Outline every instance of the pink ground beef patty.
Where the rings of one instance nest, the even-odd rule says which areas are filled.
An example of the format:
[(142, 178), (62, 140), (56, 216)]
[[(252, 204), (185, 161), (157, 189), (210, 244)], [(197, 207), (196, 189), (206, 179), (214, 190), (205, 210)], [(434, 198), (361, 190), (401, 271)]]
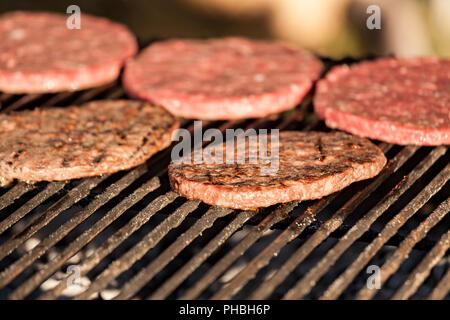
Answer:
[(163, 106), (175, 115), (188, 118), (219, 120), (260, 117), (292, 108), (301, 101), (310, 89), (314, 80), (318, 79), (322, 70), (322, 63), (312, 55), (304, 51), (281, 43), (251, 40), (242, 38), (225, 38), (205, 40), (171, 40), (152, 44), (139, 55), (127, 63), (123, 79), (124, 86), (131, 96), (141, 98)]
[(40, 12), (36, 13), (26, 12), (14, 12), (0, 16), (0, 91), (11, 93), (41, 93), (78, 90), (105, 84), (111, 82), (117, 78), (125, 61), (137, 52), (137, 44), (134, 36), (125, 26), (100, 18), (81, 13), (81, 29), (68, 29), (66, 23), (67, 15)]
[(341, 129), (360, 136), (402, 145), (450, 145), (450, 61), (431, 57), (426, 58), (395, 59), (390, 58), (356, 64), (352, 66), (339, 66), (334, 68), (327, 74), (325, 79), (318, 82), (314, 99), (314, 109), (329, 127)]

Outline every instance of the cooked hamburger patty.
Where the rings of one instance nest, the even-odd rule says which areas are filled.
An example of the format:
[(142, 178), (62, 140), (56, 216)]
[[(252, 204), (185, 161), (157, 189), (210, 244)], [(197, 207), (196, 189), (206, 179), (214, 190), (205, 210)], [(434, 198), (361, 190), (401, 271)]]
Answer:
[(329, 127), (341, 129), (363, 137), (367, 137), (401, 145), (413, 144), (418, 145), (441, 145), (450, 144), (450, 61), (431, 57), (425, 58), (396, 59), (392, 58), (360, 63), (352, 66), (337, 66), (329, 72), (324, 80), (319, 81), (314, 99), (315, 110), (325, 121)]
[[(278, 146), (280, 151), (274, 161), (278, 160), (278, 171), (271, 175), (261, 175), (261, 168), (272, 166), (266, 163), (249, 164), (249, 151), (255, 150), (257, 144), (246, 144), (245, 164), (208, 164), (204, 161), (198, 164), (176, 164), (172, 163), (169, 167), (169, 176), (173, 189), (180, 194), (190, 199), (199, 199), (209, 204), (238, 209), (246, 209), (269, 206), (274, 204), (296, 200), (304, 200), (317, 199), (342, 189), (356, 181), (370, 178), (378, 174), (385, 164), (386, 159), (382, 151), (368, 140), (339, 132), (332, 133), (314, 132), (280, 132)], [(269, 138), (267, 151), (273, 148)], [(223, 155), (227, 154), (222, 144), (223, 151)]]
[(131, 168), (144, 162), (154, 154), (170, 145), (172, 132), (179, 126), (177, 120), (164, 109), (144, 102), (121, 100), (104, 100), (91, 102), (83, 105), (64, 108), (51, 108), (39, 110), (16, 112), (9, 114), (0, 114), (0, 178), (5, 181), (16, 179), (28, 181), (53, 180), (65, 180), (111, 173)]
[(11, 93), (39, 93), (78, 90), (111, 82), (117, 78), (126, 59), (134, 55), (137, 50), (137, 44), (135, 38), (126, 27), (103, 18), (94, 17), (83, 13), (81, 17), (81, 29), (69, 29), (65, 24), (70, 15), (64, 15), (49, 13), (14, 12), (0, 16), (0, 91)]
[(152, 44), (139, 55), (127, 63), (124, 73), (123, 82), (126, 89), (132, 96), (141, 98), (163, 106), (175, 115), (190, 118), (218, 120), (259, 117), (289, 109), (298, 104), (310, 89), (313, 81), (319, 77), (322, 69), (322, 63), (312, 55), (304, 51), (281, 43), (251, 40), (242, 38), (224, 38), (205, 40), (171, 40)]

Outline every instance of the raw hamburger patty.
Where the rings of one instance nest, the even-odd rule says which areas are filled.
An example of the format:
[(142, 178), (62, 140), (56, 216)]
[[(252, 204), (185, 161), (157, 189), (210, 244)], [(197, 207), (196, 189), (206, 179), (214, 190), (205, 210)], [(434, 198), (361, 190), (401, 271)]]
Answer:
[(170, 145), (172, 132), (179, 126), (177, 120), (164, 109), (144, 102), (120, 100), (104, 100), (91, 102), (83, 105), (64, 108), (51, 108), (39, 110), (17, 112), (9, 114), (0, 114), (0, 179), (5, 182), (14, 179), (29, 181), (52, 180), (65, 180), (111, 173), (131, 168), (144, 162), (154, 154)]
[[(249, 164), (248, 150), (254, 150), (246, 145), (247, 154), (245, 164), (207, 164), (203, 162), (199, 164), (176, 164), (172, 163), (169, 167), (169, 176), (173, 189), (180, 194), (190, 199), (199, 199), (209, 204), (238, 209), (247, 209), (259, 207), (266, 207), (274, 204), (296, 200), (306, 200), (320, 198), (344, 188), (353, 182), (373, 177), (379, 173), (386, 163), (386, 159), (382, 151), (368, 140), (339, 132), (334, 133), (312, 132), (292, 132), (280, 132), (279, 141), (278, 171), (271, 175), (261, 175), (260, 167), (269, 167), (271, 164)], [(268, 138), (268, 151), (272, 147)]]
[(277, 42), (258, 41), (241, 38), (224, 38), (205, 40), (173, 40), (155, 43), (147, 48), (138, 56), (126, 64), (123, 80), (124, 86), (131, 95), (163, 106), (175, 115), (188, 118), (219, 120), (259, 117), (289, 109), (298, 104), (311, 88), (312, 82), (320, 76), (322, 65), (320, 61), (307, 52)]
[(441, 60), (437, 58), (421, 58), (399, 59), (389, 58), (369, 62), (365, 62), (351, 66), (337, 66), (329, 72), (324, 80), (318, 82), (314, 99), (315, 110), (325, 121), (329, 127), (341, 129), (363, 137), (367, 137), (401, 145), (413, 144), (420, 145), (441, 145), (450, 144), (450, 60)]
[(134, 55), (137, 50), (137, 45), (134, 37), (126, 27), (102, 18), (81, 14), (81, 29), (67, 29), (66, 22), (69, 16), (51, 13), (14, 12), (0, 16), (0, 91), (11, 93), (38, 93), (79, 90), (111, 82), (118, 77), (120, 70), (126, 59)]

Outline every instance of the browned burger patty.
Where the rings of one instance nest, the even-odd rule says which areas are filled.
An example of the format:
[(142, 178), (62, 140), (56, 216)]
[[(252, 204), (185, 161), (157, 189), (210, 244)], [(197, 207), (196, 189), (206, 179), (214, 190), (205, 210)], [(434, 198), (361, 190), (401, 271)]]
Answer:
[[(356, 181), (367, 179), (377, 175), (386, 163), (386, 159), (382, 151), (368, 140), (339, 132), (332, 133), (314, 132), (281, 132), (279, 136), (279, 154), (277, 158), (279, 165), (278, 171), (271, 175), (261, 175), (260, 167), (270, 167), (270, 164), (250, 164), (247, 151), (244, 164), (208, 164), (204, 162), (197, 164), (176, 164), (172, 163), (169, 167), (169, 176), (173, 189), (180, 194), (190, 199), (199, 199), (209, 204), (238, 209), (246, 209), (269, 206), (274, 204), (298, 200), (307, 200), (320, 198), (342, 189)], [(271, 150), (270, 138), (267, 149)], [(225, 156), (225, 146), (221, 145), (223, 152)], [(246, 151), (250, 150), (246, 144)]]
[(28, 181), (55, 180), (65, 180), (111, 173), (131, 168), (144, 162), (154, 154), (170, 145), (172, 132), (178, 128), (178, 120), (164, 109), (144, 102), (121, 100), (93, 101), (81, 106), (72, 106), (65, 108), (51, 108), (39, 110), (17, 112), (0, 115), (0, 179), (6, 182), (15, 179)]

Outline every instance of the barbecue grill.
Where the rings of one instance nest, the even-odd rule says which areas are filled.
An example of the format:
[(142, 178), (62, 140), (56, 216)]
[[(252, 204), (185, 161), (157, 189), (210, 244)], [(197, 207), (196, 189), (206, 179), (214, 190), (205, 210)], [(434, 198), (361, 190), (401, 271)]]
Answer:
[[(446, 146), (433, 147), (399, 146), (375, 141), (388, 158), (388, 163), (379, 175), (372, 179), (356, 183), (341, 191), (319, 200), (282, 204), (256, 211), (241, 211), (209, 206), (203, 203), (182, 198), (170, 190), (166, 168), (170, 161), (170, 148), (154, 156), (145, 164), (126, 172), (66, 182), (44, 182), (31, 185), (21, 182), (0, 189), (0, 298), (7, 299), (332, 299), (448, 299), (450, 288), (450, 181), (450, 150)], [(95, 99), (114, 99), (126, 97), (118, 82), (110, 85), (79, 92), (67, 92), (49, 95), (18, 95), (0, 94), (1, 112), (43, 106), (79, 104)], [(282, 130), (330, 130), (313, 114), (310, 96), (295, 109), (268, 118), (237, 121), (209, 121), (203, 123), (204, 130), (211, 128), (278, 128)], [(378, 274), (379, 290), (367, 285)], [(192, 131), (194, 122), (183, 119), (182, 126)], [(333, 62), (326, 60), (325, 65), (330, 66)]]

